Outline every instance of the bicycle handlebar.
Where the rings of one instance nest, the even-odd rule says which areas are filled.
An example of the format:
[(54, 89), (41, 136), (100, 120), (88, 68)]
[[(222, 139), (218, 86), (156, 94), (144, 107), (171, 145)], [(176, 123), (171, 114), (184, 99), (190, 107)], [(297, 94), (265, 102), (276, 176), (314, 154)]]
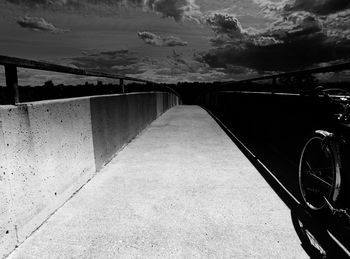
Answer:
[(350, 119), (350, 94), (347, 90), (340, 88), (330, 88), (326, 89), (321, 86), (319, 86), (314, 89), (317, 97), (323, 97), (329, 104), (338, 106), (338, 108), (342, 109), (337, 113), (335, 114), (338, 120), (343, 123), (347, 123)]

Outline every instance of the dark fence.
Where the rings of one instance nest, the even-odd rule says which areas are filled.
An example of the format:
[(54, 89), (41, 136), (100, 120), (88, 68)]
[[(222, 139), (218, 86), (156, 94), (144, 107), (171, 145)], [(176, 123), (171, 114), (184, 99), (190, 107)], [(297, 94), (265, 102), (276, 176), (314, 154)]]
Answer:
[(308, 76), (314, 74), (318, 74), (332, 72), (338, 72), (350, 69), (350, 62), (345, 62), (347, 63), (344, 63), (333, 65), (316, 68), (303, 70), (289, 72), (276, 74), (269, 75), (260, 77), (256, 77), (248, 79), (237, 81), (229, 81), (222, 83), (225, 84), (231, 84), (255, 82), (264, 80), (268, 80), (271, 79), (274, 85), (275, 83), (276, 85), (276, 80), (282, 78), (292, 78), (290, 77), (299, 78), (305, 78), (305, 76)]
[[(317, 82), (313, 85), (298, 85), (298, 81), (308, 78), (312, 75), (331, 72), (338, 72), (346, 70), (350, 70), (350, 62), (330, 66), (300, 71), (291, 72), (259, 77), (238, 81), (234, 81), (218, 83), (213, 87), (202, 92), (197, 98), (196, 103), (206, 108), (212, 112), (223, 121), (225, 125), (235, 133), (242, 136), (248, 142), (253, 142), (265, 150), (269, 144), (279, 155), (282, 155), (295, 165), (297, 165), (301, 151), (305, 142), (313, 131), (319, 129), (328, 129), (335, 113), (334, 106), (330, 104), (329, 97), (339, 97), (335, 91), (328, 96), (314, 86), (323, 85)], [(278, 81), (287, 78), (293, 80), (295, 84), (291, 88), (286, 88), (282, 85), (274, 86)], [(350, 90), (350, 83), (339, 83), (331, 86), (334, 87), (344, 86), (345, 90)], [(271, 84), (256, 84), (257, 81), (272, 80)], [(325, 89), (330, 86), (324, 85)]]
[(163, 85), (150, 81), (122, 75), (118, 74), (114, 74), (87, 70), (58, 65), (44, 62), (41, 62), (13, 57), (3, 56), (0, 55), (0, 65), (3, 65), (5, 69), (6, 83), (6, 99), (8, 104), (19, 104), (22, 100), (20, 92), (20, 88), (18, 84), (18, 79), (17, 68), (24, 68), (37, 70), (54, 72), (85, 76), (90, 77), (95, 77), (119, 80), (120, 92), (125, 93), (125, 87), (124, 82), (125, 80), (137, 83), (143, 83), (154, 87), (151, 89), (160, 89), (172, 92), (177, 94), (174, 90), (167, 86)]
[[(197, 99), (197, 103), (209, 110), (247, 147), (254, 154), (255, 158), (262, 162), (295, 198), (301, 200), (298, 182), (298, 170), (300, 155), (305, 143), (315, 130), (333, 130), (332, 123), (335, 117), (336, 112), (328, 100), (330, 98), (314, 87), (322, 85), (326, 88), (341, 88), (350, 89), (349, 83), (325, 84), (317, 82), (301, 82), (305, 79), (311, 78), (313, 74), (332, 72), (337, 72), (350, 69), (350, 62), (339, 65), (254, 78), (240, 81), (234, 81), (218, 83), (213, 87), (202, 92)], [(342, 227), (341, 223), (333, 224), (335, 220), (330, 218), (329, 223), (331, 231), (342, 244), (344, 251), (350, 251), (349, 237), (350, 231)], [(350, 198), (349, 194), (350, 176), (346, 171), (343, 179), (346, 184), (344, 193), (347, 198), (346, 207), (350, 206)], [(294, 83), (289, 87), (284, 86), (281, 79), (288, 79)], [(260, 81), (273, 80), (265, 84), (256, 84)], [(345, 156), (349, 157), (350, 153), (343, 149)], [(337, 97), (336, 90), (329, 97)]]

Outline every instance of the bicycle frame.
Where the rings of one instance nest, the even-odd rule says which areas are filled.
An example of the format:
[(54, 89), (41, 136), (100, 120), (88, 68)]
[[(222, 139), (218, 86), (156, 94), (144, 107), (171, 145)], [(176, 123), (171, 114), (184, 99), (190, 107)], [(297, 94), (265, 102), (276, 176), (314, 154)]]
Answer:
[[(335, 173), (332, 196), (328, 198), (324, 197), (326, 203), (330, 209), (337, 210), (332, 206), (340, 206), (341, 208), (350, 207), (350, 194), (346, 187), (350, 185), (350, 178), (347, 172), (350, 168), (350, 163), (349, 159), (350, 153), (350, 94), (341, 89), (330, 89), (322, 91), (322, 94), (315, 96), (325, 108), (326, 113), (323, 121), (321, 127), (315, 130), (313, 136), (319, 136), (322, 140), (322, 149), (328, 145), (331, 150), (334, 157), (333, 169)], [(340, 91), (347, 94), (336, 94), (330, 95), (325, 92), (330, 91)], [(311, 137), (306, 143), (301, 156), (302, 158), (307, 145), (312, 139)], [(299, 174), (299, 181), (301, 191), (303, 194), (303, 189), (300, 176)], [(338, 197), (341, 197), (341, 202), (334, 202), (338, 201)], [(300, 163), (299, 172), (301, 169), (301, 161)]]

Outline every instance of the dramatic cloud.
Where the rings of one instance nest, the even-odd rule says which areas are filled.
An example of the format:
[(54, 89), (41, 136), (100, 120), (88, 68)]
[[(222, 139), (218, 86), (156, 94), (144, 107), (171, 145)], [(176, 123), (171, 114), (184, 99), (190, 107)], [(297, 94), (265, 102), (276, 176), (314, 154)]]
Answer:
[[(84, 7), (85, 3), (83, 4), (82, 5), (82, 1), (78, 0), (4, 0), (7, 2), (18, 5), (23, 6), (34, 8), (38, 8), (51, 9), (55, 10), (64, 8), (73, 9), (79, 9)], [(89, 5), (89, 0), (85, 2)]]
[[(209, 51), (202, 53), (202, 61), (214, 68), (221, 68), (226, 70), (232, 66), (246, 67), (264, 73), (271, 71), (288, 71), (306, 68), (320, 64), (328, 63), (332, 61), (350, 60), (350, 9), (327, 15), (319, 15), (315, 12), (311, 12), (304, 10), (298, 11), (292, 10), (291, 5), (287, 5), (287, 1), (276, 2), (261, 0), (254, 0), (259, 6), (263, 7), (264, 12), (272, 22), (268, 27), (261, 29), (245, 28), (234, 15), (220, 12), (210, 14), (206, 19), (206, 23), (211, 27), (215, 35), (211, 40), (213, 48)], [(294, 4), (298, 4), (297, 0)]]
[(158, 82), (163, 82), (174, 83), (187, 81), (188, 82), (204, 82), (231, 79), (223, 70), (219, 69), (213, 69), (206, 64), (195, 60), (191, 57), (185, 56), (183, 54), (179, 54), (174, 51), (172, 55), (170, 55), (166, 58), (161, 59), (149, 58), (142, 59), (138, 65), (138, 69), (143, 72), (136, 74), (133, 73), (128, 75), (148, 80), (155, 80)]
[(45, 31), (53, 33), (61, 33), (69, 31), (65, 29), (61, 29), (57, 28), (52, 24), (48, 22), (43, 18), (37, 17), (23, 16), (25, 17), (20, 17), (17, 21), (17, 22), (21, 27), (29, 29), (35, 31)]
[(326, 33), (328, 37), (335, 39), (339, 39), (336, 41), (350, 40), (350, 10), (345, 11), (334, 14), (332, 14), (328, 16), (324, 20), (324, 25), (323, 25), (326, 29)]
[(163, 16), (168, 17), (173, 17), (176, 21), (180, 21), (184, 19), (188, 19), (193, 20), (199, 23), (200, 18), (202, 14), (198, 5), (196, 5), (195, 0), (145, 0), (144, 3), (147, 6), (152, 10), (162, 14)]
[(249, 44), (259, 46), (265, 46), (278, 44), (283, 42), (270, 35), (260, 35), (258, 30), (251, 28), (243, 29), (242, 25), (235, 16), (225, 13), (219, 12), (217, 13), (210, 13), (205, 16), (205, 23), (211, 27), (216, 36), (211, 41), (213, 45), (222, 47), (223, 45), (230, 44), (234, 44), (238, 47), (244, 44)]
[[(226, 79), (230, 74), (238, 78), (242, 75), (265, 74), (275, 72), (295, 70), (343, 61), (350, 60), (350, 5), (349, 0), (252, 0), (248, 1), (230, 0), (222, 0), (214, 2), (207, 0), (132, 0), (4, 0), (13, 4), (29, 7), (50, 10), (77, 10), (79, 14), (91, 10), (97, 10), (115, 14), (121, 6), (137, 7), (143, 10), (157, 13), (164, 17), (169, 17), (179, 22), (186, 20), (200, 22), (202, 27), (207, 25), (211, 30), (210, 43), (212, 48), (194, 56), (175, 53), (166, 58), (158, 56), (158, 52), (163, 56), (166, 49), (157, 51), (158, 58), (141, 58), (131, 51), (109, 51), (81, 56), (70, 60), (71, 64), (80, 67), (118, 73), (162, 81), (171, 80), (191, 80), (195, 78), (200, 81), (205, 78)], [(177, 37), (160, 35), (151, 32), (143, 31), (138, 33), (138, 37), (147, 44), (165, 47), (186, 46), (187, 42)], [(21, 18), (21, 26), (35, 30), (58, 31), (56, 27), (43, 19), (32, 22), (28, 19)], [(203, 43), (208, 38), (207, 33), (203, 38), (193, 41), (193, 46), (197, 46), (201, 49), (206, 49), (208, 42)], [(202, 3), (204, 14), (196, 3)], [(213, 11), (214, 8), (225, 8), (218, 11)], [(188, 47), (183, 49), (188, 52)], [(42, 25), (32, 25), (38, 23)]]
[(186, 46), (188, 43), (185, 41), (184, 41), (177, 37), (172, 36), (166, 37), (161, 37), (153, 33), (149, 32), (138, 32), (137, 34), (140, 39), (142, 39), (145, 43), (156, 46), (167, 47), (182, 46)]
[(295, 0), (295, 2), (294, 3), (285, 5), (284, 10), (287, 11), (300, 11), (300, 10), (322, 15), (326, 15), (344, 10), (348, 8), (350, 8), (350, 1), (348, 0)]
[(126, 50), (121, 50), (119, 51), (108, 51), (86, 55), (66, 60), (66, 64), (74, 65), (80, 68), (91, 69), (107, 72), (114, 73), (159, 82), (175, 83), (182, 81), (210, 81), (232, 79), (223, 69), (214, 69), (204, 62), (199, 61), (197, 57), (175, 52), (163, 58), (141, 57), (134, 52)]
[(293, 12), (298, 11), (304, 11), (315, 14), (320, 15), (327, 15), (338, 12), (346, 10), (350, 8), (350, 4), (349, 0), (282, 0), (278, 1), (262, 0), (252, 0), (261, 7), (265, 15), (271, 18), (275, 18), (277, 14), (278, 15), (287, 15)]
[(90, 54), (86, 53), (81, 57), (77, 57), (69, 59), (66, 63), (73, 65), (77, 67), (92, 70), (96, 70), (106, 72), (111, 72), (113, 66), (127, 66), (135, 64), (139, 62), (139, 59), (136, 54), (127, 50), (119, 50), (115, 51), (105, 51), (97, 53)]
[(205, 21), (212, 29), (216, 34), (226, 34), (231, 36), (232, 37), (242, 37), (244, 33), (244, 31), (239, 21), (233, 16), (228, 14), (222, 13), (210, 13), (205, 16)]
[(44, 8), (56, 10), (64, 8), (70, 10), (93, 10), (97, 8), (100, 12), (103, 8), (108, 13), (119, 8), (121, 6), (135, 6), (161, 14), (164, 17), (169, 17), (179, 22), (186, 19), (198, 22), (202, 14), (198, 5), (196, 5), (195, 0), (102, 0), (98, 1), (94, 0), (4, 0), (13, 4), (32, 7), (33, 8)]

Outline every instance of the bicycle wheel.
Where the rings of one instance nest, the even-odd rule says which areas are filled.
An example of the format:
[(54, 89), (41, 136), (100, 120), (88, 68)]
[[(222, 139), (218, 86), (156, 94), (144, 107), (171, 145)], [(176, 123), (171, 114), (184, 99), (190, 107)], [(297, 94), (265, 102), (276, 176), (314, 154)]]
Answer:
[(339, 158), (337, 143), (330, 139), (330, 133), (318, 131), (308, 140), (303, 149), (300, 160), (299, 169), (299, 185), (302, 198), (305, 205), (312, 210), (317, 211), (323, 209), (326, 205), (325, 197), (331, 203), (336, 202), (339, 195), (341, 178), (340, 173), (340, 156)]

